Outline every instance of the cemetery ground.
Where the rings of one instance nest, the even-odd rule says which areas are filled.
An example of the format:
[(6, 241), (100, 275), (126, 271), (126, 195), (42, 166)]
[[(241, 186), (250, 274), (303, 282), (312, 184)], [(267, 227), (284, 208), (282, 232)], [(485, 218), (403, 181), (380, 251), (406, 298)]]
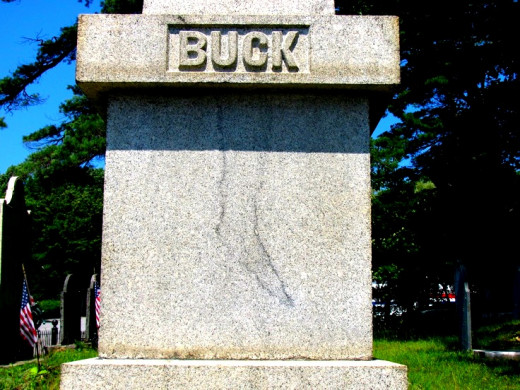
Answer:
[[(408, 373), (409, 389), (520, 389), (520, 361), (502, 360), (488, 360), (477, 357), (468, 352), (457, 351), (457, 338), (453, 336), (423, 338), (405, 341), (391, 338), (376, 338), (374, 344), (374, 357), (407, 365)], [(59, 389), (60, 365), (66, 362), (94, 357), (98, 352), (78, 342), (75, 349), (69, 349), (53, 352), (41, 359), (41, 367), (38, 373), (36, 361), (23, 364), (0, 368), (0, 389)], [(477, 348), (498, 349), (520, 350), (520, 321), (516, 320), (498, 325), (482, 327), (474, 332)]]
[(97, 351), (88, 347), (81, 343), (77, 343), (76, 348), (59, 350), (50, 353), (40, 358), (40, 370), (35, 359), (25, 364), (18, 364), (0, 367), (0, 389), (59, 389), (61, 369), (61, 364), (68, 362), (95, 357), (97, 356)]

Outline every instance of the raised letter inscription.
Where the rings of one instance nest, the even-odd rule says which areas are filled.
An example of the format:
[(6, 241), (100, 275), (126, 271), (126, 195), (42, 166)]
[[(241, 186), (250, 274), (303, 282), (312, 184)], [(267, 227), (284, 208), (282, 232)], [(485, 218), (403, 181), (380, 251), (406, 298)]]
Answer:
[(258, 73), (309, 73), (309, 53), (310, 47), (307, 26), (298, 26), (292, 27), (284, 26), (253, 29), (240, 26), (235, 28), (231, 27), (223, 28), (170, 26), (169, 35), (168, 72), (198, 72), (211, 73), (215, 72)]
[(298, 66), (293, 54), (294, 45), (296, 44), (298, 36), (298, 31), (291, 31), (284, 37), (281, 31), (273, 31), (272, 35), (273, 39), (273, 67), (278, 69), (282, 69), (282, 58), (286, 63), (288, 68), (298, 70)]
[(267, 62), (268, 52), (268, 39), (267, 35), (261, 32), (254, 31), (249, 33), (244, 37), (243, 48), (243, 57), (245, 64), (254, 67), (261, 67), (266, 66)]
[(206, 60), (206, 51), (207, 41), (205, 35), (196, 31), (179, 31), (180, 46), (179, 67), (199, 67), (205, 64)]
[[(222, 34), (220, 31), (211, 31), (211, 56), (213, 63), (215, 67), (220, 67), (225, 68), (232, 67), (236, 64), (238, 52), (238, 33), (235, 31), (230, 31), (227, 35), (227, 50), (224, 51), (223, 47)], [(227, 54), (223, 57), (224, 52)]]

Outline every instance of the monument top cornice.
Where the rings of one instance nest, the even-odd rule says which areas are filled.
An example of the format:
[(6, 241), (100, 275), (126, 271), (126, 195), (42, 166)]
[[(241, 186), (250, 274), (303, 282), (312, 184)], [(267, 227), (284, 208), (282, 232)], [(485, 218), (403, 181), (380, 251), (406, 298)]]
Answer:
[(398, 18), (393, 16), (280, 15), (176, 15), (172, 14), (154, 15), (149, 14), (131, 15), (97, 15), (80, 15), (79, 24), (76, 80), (87, 96), (95, 99), (113, 90), (160, 87), (165, 88), (216, 88), (291, 88), (322, 89), (326, 88), (387, 91), (400, 82), (399, 27)]

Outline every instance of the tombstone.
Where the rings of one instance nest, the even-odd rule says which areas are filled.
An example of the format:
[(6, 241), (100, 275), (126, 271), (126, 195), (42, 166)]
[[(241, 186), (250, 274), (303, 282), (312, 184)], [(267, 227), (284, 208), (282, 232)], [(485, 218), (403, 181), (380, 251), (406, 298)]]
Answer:
[(72, 344), (76, 341), (81, 340), (81, 314), (84, 298), (84, 294), (79, 278), (73, 274), (68, 274), (65, 280), (63, 290), (60, 295), (61, 301), (60, 310), (61, 314), (60, 327), (60, 344), (63, 345)]
[(472, 333), (471, 316), (470, 291), (467, 270), (464, 264), (458, 264), (455, 274), (455, 283), (456, 307), (459, 330), (460, 349), (470, 351), (472, 348)]
[(107, 140), (102, 261), (102, 292), (99, 358), (67, 364), (62, 369), (62, 388), (167, 388), (171, 389), (270, 388), (326, 389), (345, 388), (407, 388), (406, 366), (372, 359), (370, 196), (369, 118), (380, 106), (381, 94), (399, 82), (398, 20), (394, 17), (335, 16), (333, 0), (252, 0), (248, 1), (220, 0), (177, 1), (145, 0), (142, 15), (80, 15), (76, 79), (85, 93), (107, 109)]
[(27, 263), (30, 258), (30, 220), (28, 211), (25, 204), (23, 182), (16, 177), (12, 177), (9, 181), (5, 199), (0, 199), (0, 311), (1, 315), (0, 326), (1, 345), (0, 350), (0, 364), (5, 364), (17, 360), (19, 350), (24, 347), (20, 334), (20, 309), (23, 279), (22, 264)]
[(86, 333), (85, 338), (89, 341), (95, 346), (97, 346), (98, 330), (96, 320), (96, 297), (95, 286), (97, 282), (97, 274), (93, 274), (91, 278), (89, 287), (87, 291), (86, 308)]
[(58, 326), (59, 322), (58, 320), (53, 320), (51, 321), (53, 328), (52, 326), (51, 333), (51, 345), (57, 345), (58, 343), (58, 338), (59, 330)]

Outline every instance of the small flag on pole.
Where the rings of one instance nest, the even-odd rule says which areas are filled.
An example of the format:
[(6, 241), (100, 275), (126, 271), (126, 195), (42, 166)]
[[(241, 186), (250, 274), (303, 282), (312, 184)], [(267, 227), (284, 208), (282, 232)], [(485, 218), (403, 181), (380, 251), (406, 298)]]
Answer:
[(30, 345), (32, 347), (36, 344), (37, 340), (37, 333), (34, 325), (30, 303), (32, 299), (29, 295), (26, 281), (24, 278), (23, 285), (20, 316), (20, 331), (21, 335)]
[(97, 282), (94, 283), (95, 303), (95, 309), (96, 325), (98, 329), (100, 326), (100, 302), (101, 304), (100, 295), (100, 290), (99, 286)]

